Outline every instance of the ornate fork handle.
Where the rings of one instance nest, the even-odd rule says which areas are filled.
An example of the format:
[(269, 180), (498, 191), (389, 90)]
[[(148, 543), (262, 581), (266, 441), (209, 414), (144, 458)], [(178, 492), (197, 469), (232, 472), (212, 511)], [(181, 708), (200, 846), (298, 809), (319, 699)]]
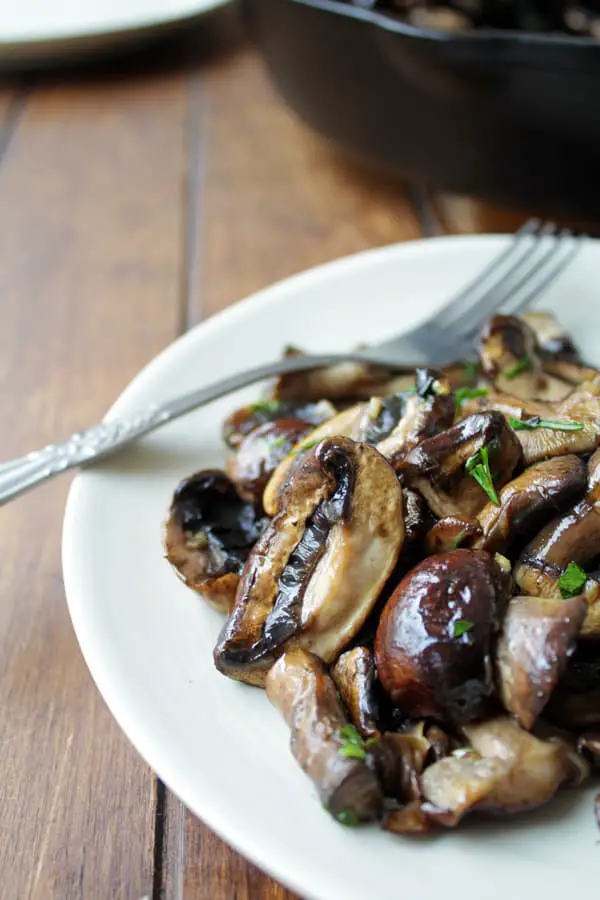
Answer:
[(216, 383), (176, 398), (162, 406), (154, 406), (138, 412), (125, 419), (108, 420), (73, 435), (65, 441), (0, 465), (0, 504), (5, 502), (44, 481), (68, 469), (87, 464), (110, 454), (167, 422), (234, 391), (264, 379), (287, 372), (306, 371), (338, 363), (351, 361), (381, 365), (391, 369), (407, 371), (406, 364), (401, 365), (389, 356), (385, 357), (385, 350), (375, 348), (370, 353), (352, 352), (338, 355), (293, 357), (260, 366), (223, 379)]
[(72, 435), (65, 441), (45, 447), (24, 457), (0, 465), (0, 503), (5, 502), (39, 483), (67, 470), (101, 458), (117, 450), (171, 418), (168, 408), (161, 408), (154, 406), (141, 411), (127, 419), (105, 421)]

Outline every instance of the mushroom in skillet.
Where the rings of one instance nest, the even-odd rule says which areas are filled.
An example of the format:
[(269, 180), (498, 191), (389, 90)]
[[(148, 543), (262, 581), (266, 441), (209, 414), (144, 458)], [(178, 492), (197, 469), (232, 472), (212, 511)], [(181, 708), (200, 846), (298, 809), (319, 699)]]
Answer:
[(280, 499), (280, 511), (266, 528), (250, 553), (239, 585), (232, 614), (225, 625), (214, 653), (216, 667), (230, 677), (263, 686), (267, 671), (283, 650), (298, 647), (309, 650), (328, 663), (333, 661), (363, 625), (398, 557), (404, 537), (402, 490), (393, 470), (375, 448), (340, 437), (324, 439), (306, 454), (284, 486)]
[(353, 825), (376, 818), (380, 813), (383, 801), (381, 787), (374, 772), (366, 764), (367, 750), (357, 731), (348, 721), (339, 702), (335, 687), (322, 662), (315, 656), (299, 648), (284, 653), (270, 670), (266, 682), (267, 696), (282, 715), (290, 729), (292, 754), (316, 787), (322, 804), (333, 817), (344, 825)]
[(229, 612), (232, 606), (240, 575), (247, 557), (265, 523), (252, 504), (243, 501), (237, 493), (233, 484), (223, 472), (216, 470), (205, 470), (185, 479), (178, 487), (174, 495), (165, 531), (166, 556), (182, 580), (192, 589), (203, 596), (213, 607), (223, 612)]

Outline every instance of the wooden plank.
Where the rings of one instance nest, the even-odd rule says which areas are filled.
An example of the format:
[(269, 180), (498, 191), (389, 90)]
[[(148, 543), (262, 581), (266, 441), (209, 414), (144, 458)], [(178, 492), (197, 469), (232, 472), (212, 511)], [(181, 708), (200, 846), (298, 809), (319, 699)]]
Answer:
[(200, 76), (199, 90), (204, 118), (201, 123), (204, 168), (200, 174), (196, 203), (201, 216), (198, 232), (202, 242), (200, 266), (195, 275), (195, 318), (206, 316), (271, 282), (318, 263), (370, 247), (420, 236), (417, 219), (403, 187), (397, 181), (371, 172), (351, 162), (313, 134), (286, 109), (269, 82), (263, 66), (253, 51), (247, 50), (217, 62)]
[[(401, 184), (373, 174), (338, 155), (294, 119), (275, 94), (255, 53), (245, 51), (217, 62), (199, 75), (193, 89), (192, 109), (197, 113), (196, 155), (189, 186), (196, 191), (191, 207), (190, 322), (201, 319), (275, 280), (328, 259), (378, 245), (420, 236), (416, 214)], [(162, 896), (167, 900), (184, 895), (185, 900), (279, 900), (293, 900), (293, 895), (240, 857), (191, 815), (185, 816), (186, 832), (183, 850), (179, 830), (183, 819), (181, 804), (168, 795), (165, 810), (165, 849)]]
[[(3, 323), (0, 332), (0, 412), (3, 457), (20, 454), (97, 419), (140, 366), (176, 335), (181, 317), (182, 187), (185, 168), (186, 79), (165, 75), (148, 81), (119, 79), (33, 89), (19, 125), (6, 150), (0, 174), (0, 290)], [(63, 478), (3, 508), (0, 536), (0, 768), (4, 776), (0, 808), (2, 895), (7, 898), (138, 900), (153, 893), (155, 780), (110, 717), (87, 673), (71, 629), (63, 593), (59, 551), (61, 519), (67, 484)]]

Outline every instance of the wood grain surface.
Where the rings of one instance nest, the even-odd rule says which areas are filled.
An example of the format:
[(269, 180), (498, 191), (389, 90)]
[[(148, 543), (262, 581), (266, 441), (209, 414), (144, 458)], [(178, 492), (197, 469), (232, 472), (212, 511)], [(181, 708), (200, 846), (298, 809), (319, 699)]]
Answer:
[[(0, 87), (0, 384), (3, 457), (17, 455), (96, 420), (139, 368), (184, 329), (276, 279), (339, 255), (421, 235), (425, 202), (417, 190), (357, 168), (301, 126), (275, 96), (256, 54), (241, 41), (236, 20), (214, 20), (199, 32), (111, 63), (95, 64), (84, 71), (28, 77)], [(186, 811), (137, 756), (108, 713), (87, 672), (72, 631), (63, 592), (59, 549), (62, 512), (68, 484), (63, 478), (1, 509), (0, 548), (0, 797), (0, 900), (290, 900), (293, 896), (236, 854)]]

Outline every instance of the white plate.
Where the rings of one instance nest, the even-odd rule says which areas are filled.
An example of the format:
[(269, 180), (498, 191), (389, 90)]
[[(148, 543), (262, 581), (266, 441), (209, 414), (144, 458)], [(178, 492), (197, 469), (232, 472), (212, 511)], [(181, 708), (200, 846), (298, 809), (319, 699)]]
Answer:
[[(402, 896), (425, 900), (442, 895), (450, 900), (518, 900), (543, 893), (544, 900), (563, 900), (572, 893), (574, 872), (582, 891), (596, 897), (600, 862), (590, 791), (571, 792), (534, 815), (485, 826), (474, 817), (468, 827), (427, 840), (406, 840), (372, 829), (343, 829), (324, 813), (309, 782), (290, 756), (287, 729), (261, 691), (228, 680), (214, 671), (211, 656), (221, 618), (177, 580), (162, 556), (161, 523), (178, 480), (197, 469), (223, 462), (219, 423), (229, 411), (257, 393), (250, 390), (221, 401), (163, 429), (126, 454), (77, 477), (69, 497), (64, 528), (64, 575), (71, 615), (87, 663), (112, 712), (144, 758), (186, 805), (245, 855), (304, 896), (324, 900), (397, 900)], [(168, 348), (133, 381), (110, 412), (120, 415), (274, 357), (288, 341), (314, 350), (339, 349), (396, 332), (431, 313), (439, 302), (477, 272), (506, 242), (502, 237), (463, 237), (432, 240), (375, 250), (307, 272), (271, 288), (208, 321)], [(591, 241), (542, 305), (557, 310), (590, 359), (600, 359), (600, 309), (597, 280), (600, 269), (600, 245)]]
[(53, 57), (63, 60), (66, 54), (96, 51), (124, 41), (138, 38), (152, 31), (191, 19), (225, 4), (229, 0), (0, 0), (0, 63), (25, 64)]

